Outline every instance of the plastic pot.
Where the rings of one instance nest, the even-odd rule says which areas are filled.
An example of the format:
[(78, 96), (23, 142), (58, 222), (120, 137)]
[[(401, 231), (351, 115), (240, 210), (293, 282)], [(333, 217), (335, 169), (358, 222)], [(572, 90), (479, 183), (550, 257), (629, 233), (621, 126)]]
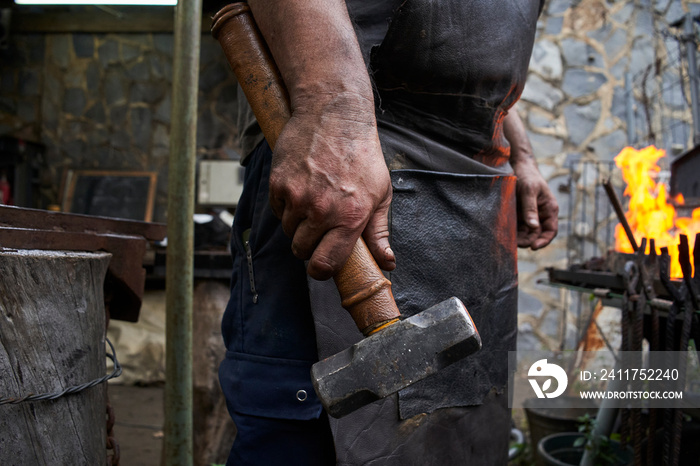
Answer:
[[(583, 438), (583, 434), (576, 432), (568, 432), (549, 435), (541, 439), (537, 446), (538, 464), (546, 466), (578, 466), (584, 454), (584, 445), (578, 446), (574, 446), (577, 439)], [(630, 451), (621, 448), (619, 442), (611, 441), (611, 445), (618, 461), (610, 466), (625, 466), (631, 464), (632, 460), (632, 455)]]

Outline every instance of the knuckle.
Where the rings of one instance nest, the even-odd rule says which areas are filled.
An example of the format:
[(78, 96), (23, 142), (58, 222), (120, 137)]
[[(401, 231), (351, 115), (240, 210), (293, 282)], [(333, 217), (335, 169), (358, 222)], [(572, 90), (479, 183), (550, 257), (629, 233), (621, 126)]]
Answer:
[[(283, 232), (287, 237), (294, 237), (295, 231), (294, 232), (294, 227), (287, 221), (283, 221), (281, 224)], [(294, 243), (292, 246), (294, 250)]]
[(274, 173), (270, 173), (268, 182), (269, 186), (270, 194), (276, 197), (283, 197), (287, 190), (286, 179), (285, 177), (273, 172)]
[(320, 197), (316, 196), (307, 204), (305, 206), (304, 210), (309, 221), (316, 225), (325, 224), (333, 216), (332, 209), (329, 201)]
[(295, 256), (300, 259), (305, 260), (310, 259), (311, 255), (308, 245), (301, 244), (297, 241), (292, 243), (292, 252)]
[(310, 276), (315, 279), (320, 280), (326, 280), (330, 278), (335, 274), (336, 268), (333, 263), (329, 262), (328, 258), (314, 257), (309, 263), (307, 271)]
[(527, 181), (521, 181), (519, 184), (520, 192), (525, 195), (529, 195), (533, 193), (535, 190), (535, 188), (532, 183), (531, 183)]

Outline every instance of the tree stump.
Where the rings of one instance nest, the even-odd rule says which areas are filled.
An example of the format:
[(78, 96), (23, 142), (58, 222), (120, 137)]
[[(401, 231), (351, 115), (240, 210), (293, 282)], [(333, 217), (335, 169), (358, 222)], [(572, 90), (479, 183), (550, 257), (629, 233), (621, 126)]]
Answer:
[(194, 432), (193, 445), (195, 466), (206, 466), (225, 463), (236, 433), (234, 424), (227, 410), (225, 399), (218, 380), (218, 367), (221, 361), (223, 344), (221, 333), (221, 319), (230, 295), (229, 283), (225, 280), (201, 279), (195, 281), (194, 292), (193, 331), (194, 346), (193, 351), (193, 414)]
[[(30, 394), (54, 393), (105, 376), (105, 316), (103, 296), (103, 285), (111, 254), (29, 250), (0, 250), (0, 397), (20, 397)], [(0, 405), (0, 465), (106, 465), (106, 383), (51, 401), (39, 401)]]

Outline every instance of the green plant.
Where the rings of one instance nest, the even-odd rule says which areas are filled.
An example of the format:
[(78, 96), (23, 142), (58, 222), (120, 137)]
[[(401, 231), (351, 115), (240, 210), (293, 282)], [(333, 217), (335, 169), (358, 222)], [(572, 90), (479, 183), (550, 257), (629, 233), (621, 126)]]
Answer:
[(517, 447), (522, 450), (520, 454), (513, 460), (509, 461), (508, 466), (535, 466), (534, 455), (529, 442), (526, 441), (522, 443), (510, 443), (509, 447)]
[(597, 420), (587, 414), (576, 419), (580, 422), (579, 431), (584, 435), (574, 442), (574, 447), (580, 447), (585, 445), (586, 450), (592, 451), (595, 464), (604, 466), (609, 465), (614, 465), (618, 464), (618, 459), (612, 442), (615, 441), (619, 442), (620, 438), (619, 434), (611, 434), (610, 437), (602, 435), (595, 436), (594, 434)]

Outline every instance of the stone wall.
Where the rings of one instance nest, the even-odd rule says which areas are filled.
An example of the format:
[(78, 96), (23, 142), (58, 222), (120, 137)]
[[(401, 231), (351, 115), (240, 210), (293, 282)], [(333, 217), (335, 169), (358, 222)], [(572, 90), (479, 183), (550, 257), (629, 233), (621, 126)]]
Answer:
[[(64, 169), (72, 168), (88, 169), (149, 170), (159, 172), (154, 221), (165, 221), (167, 198), (167, 167), (169, 148), (173, 39), (172, 34), (47, 34), (47, 35), (12, 35), (10, 49), (3, 52), (3, 65), (0, 77), (0, 135), (6, 134), (45, 144), (47, 148), (43, 187), (42, 206), (60, 201), (59, 188)], [(235, 102), (237, 95), (236, 83), (217, 42), (208, 35), (202, 35), (197, 142), (198, 158), (219, 159), (239, 159), (235, 144)]]
[[(569, 256), (593, 229), (586, 221), (568, 221), (593, 197), (571, 197), (572, 190), (591, 189), (592, 182), (569, 168), (578, 161), (610, 161), (628, 142), (626, 75), (632, 76), (632, 101), (636, 124), (634, 130), (636, 144), (648, 140), (651, 132), (662, 146), (688, 145), (688, 113), (680, 87), (669, 87), (678, 76), (664, 68), (678, 46), (668, 25), (687, 13), (700, 14), (700, 2), (685, 0), (548, 0), (539, 23), (529, 79), (518, 109), (525, 121), (542, 172), (560, 201), (560, 235), (550, 247), (538, 252), (521, 251), (519, 264), (520, 280), (520, 347), (525, 348), (572, 347), (576, 342), (576, 328), (582, 319), (576, 295), (536, 283), (546, 276), (545, 267), (566, 267)], [(47, 145), (47, 158), (42, 205), (58, 202), (61, 175), (66, 168), (154, 170), (160, 173), (154, 220), (165, 221), (173, 43), (170, 34), (49, 34), (12, 36), (9, 50), (0, 51), (0, 135), (12, 135)], [(199, 96), (198, 158), (238, 159), (235, 144), (236, 85), (217, 43), (207, 35), (202, 36)], [(664, 130), (664, 122), (681, 122), (670, 136)], [(651, 103), (648, 96), (661, 96)]]

